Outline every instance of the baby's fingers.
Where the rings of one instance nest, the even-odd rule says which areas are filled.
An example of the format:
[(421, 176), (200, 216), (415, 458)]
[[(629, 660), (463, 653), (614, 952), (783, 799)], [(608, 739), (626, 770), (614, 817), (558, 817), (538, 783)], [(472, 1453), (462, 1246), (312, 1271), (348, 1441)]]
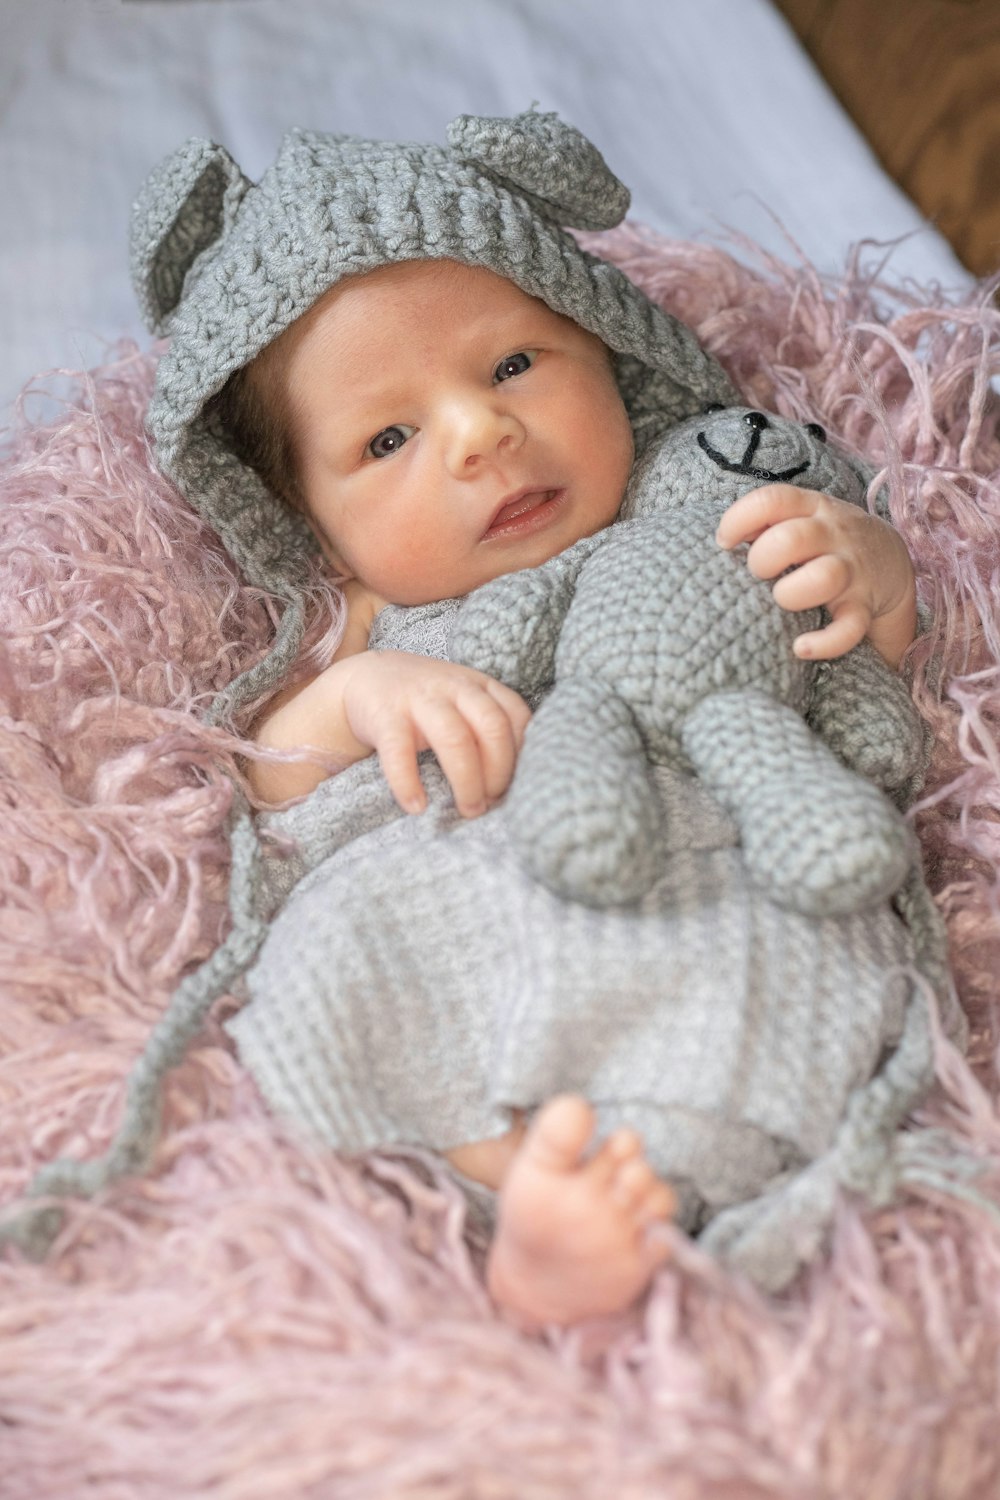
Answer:
[(483, 679), (484, 690), (500, 706), (510, 725), (517, 753), (521, 749), (526, 728), (531, 718), (531, 710), (520, 694), (494, 679), (487, 677)]
[(797, 518), (781, 522), (769, 528), (752, 543), (746, 557), (746, 565), (754, 576), (761, 579), (776, 578), (788, 568), (799, 566), (827, 554), (830, 549), (830, 542), (821, 524), (813, 518)]
[(490, 805), (504, 794), (512, 778), (529, 713), (527, 706), (518, 696), (498, 683), (491, 683), (481, 687), (472, 687), (458, 699), (458, 706), (475, 736), (479, 747), (484, 790), (487, 801)]
[(770, 527), (787, 520), (814, 515), (816, 508), (816, 494), (787, 483), (771, 483), (756, 488), (733, 502), (723, 514), (716, 531), (716, 539), (720, 546), (729, 549), (743, 542), (752, 542)]
[(457, 809), (463, 817), (477, 817), (487, 810), (489, 800), (479, 740), (464, 711), (448, 698), (440, 697), (421, 704), (415, 716), (417, 727), (426, 743), (434, 752), (452, 791)]
[(805, 610), (831, 604), (843, 594), (851, 581), (850, 569), (844, 560), (835, 554), (826, 554), (809, 561), (778, 579), (772, 589), (773, 598), (782, 609), (793, 611)]
[(413, 814), (423, 811), (426, 806), (426, 793), (420, 778), (417, 760), (417, 748), (412, 727), (407, 721), (401, 720), (380, 734), (376, 746), (382, 771), (395, 798), (404, 811)]
[(804, 633), (796, 638), (793, 648), (798, 657), (809, 660), (828, 660), (844, 655), (864, 638), (871, 622), (871, 612), (860, 605), (850, 605), (837, 612), (834, 619), (821, 630)]

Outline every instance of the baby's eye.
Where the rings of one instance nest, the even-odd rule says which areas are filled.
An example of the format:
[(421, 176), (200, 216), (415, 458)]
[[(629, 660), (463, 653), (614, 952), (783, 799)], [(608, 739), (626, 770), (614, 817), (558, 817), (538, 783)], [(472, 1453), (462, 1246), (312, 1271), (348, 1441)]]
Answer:
[(533, 351), (521, 351), (510, 356), (501, 361), (494, 371), (494, 382), (498, 383), (524, 373), (534, 362), (537, 354)]
[(367, 446), (366, 452), (376, 458), (386, 457), (398, 451), (415, 432), (415, 428), (401, 425), (393, 425), (382, 430), (371, 440)]

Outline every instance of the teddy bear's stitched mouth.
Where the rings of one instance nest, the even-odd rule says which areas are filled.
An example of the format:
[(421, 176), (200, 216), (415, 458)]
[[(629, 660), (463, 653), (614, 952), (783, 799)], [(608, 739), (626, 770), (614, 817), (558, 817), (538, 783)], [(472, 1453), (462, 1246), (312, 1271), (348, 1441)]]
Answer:
[(767, 482), (787, 482), (807, 470), (809, 466), (807, 462), (779, 471), (753, 465), (752, 460), (755, 454), (760, 435), (755, 431), (741, 459), (737, 462), (728, 459), (710, 444), (704, 432), (698, 432), (697, 437), (698, 444), (713, 462), (723, 469)]

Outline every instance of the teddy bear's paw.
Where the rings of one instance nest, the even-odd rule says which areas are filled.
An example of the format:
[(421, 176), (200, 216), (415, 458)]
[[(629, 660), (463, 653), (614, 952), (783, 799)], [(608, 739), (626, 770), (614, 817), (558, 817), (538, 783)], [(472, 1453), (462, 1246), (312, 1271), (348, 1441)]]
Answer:
[(756, 689), (716, 693), (698, 704), (681, 730), (683, 746), (694, 768), (738, 825), (747, 873), (777, 904), (813, 917), (841, 917), (891, 897), (901, 886), (916, 857), (913, 834), (884, 793), (846, 768), (795, 712)]
[(891, 898), (903, 883), (916, 857), (912, 832), (880, 791), (837, 766), (842, 782), (838, 788), (829, 777), (803, 781), (793, 790), (787, 782), (760, 790), (740, 821), (745, 861), (751, 878), (779, 905), (812, 917), (842, 917)]
[(598, 908), (636, 902), (649, 890), (662, 870), (663, 850), (660, 803), (646, 763), (642, 741), (630, 710), (611, 690), (595, 682), (572, 678), (559, 684), (531, 719), (505, 810), (511, 837), (528, 873), (560, 897)]
[(845, 764), (883, 789), (904, 806), (915, 795), (923, 779), (929, 757), (930, 738), (904, 681), (891, 670), (870, 643), (865, 641), (831, 665), (818, 680), (808, 718), (813, 728)]

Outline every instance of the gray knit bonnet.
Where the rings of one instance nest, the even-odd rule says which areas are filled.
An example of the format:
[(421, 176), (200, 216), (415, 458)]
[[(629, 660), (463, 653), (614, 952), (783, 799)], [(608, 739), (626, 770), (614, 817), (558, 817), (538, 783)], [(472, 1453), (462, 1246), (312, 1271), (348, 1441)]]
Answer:
[(509, 119), (460, 116), (447, 128), (448, 146), (385, 142), (294, 129), (284, 137), (276, 161), (254, 185), (224, 148), (204, 139), (191, 138), (152, 172), (133, 207), (130, 258), (135, 287), (151, 331), (169, 336), (147, 418), (159, 466), (217, 532), (248, 580), (290, 602), (272, 656), (229, 688), (211, 715), (215, 719), (275, 684), (287, 669), (302, 637), (304, 562), (317, 546), (303, 518), (274, 496), (234, 452), (207, 403), (229, 380), (343, 278), (407, 260), (448, 259), (493, 271), (600, 337), (616, 357), (616, 375), (640, 450), (655, 428), (692, 414), (707, 402), (739, 399), (728, 378), (686, 327), (657, 307), (620, 270), (584, 251), (565, 227), (593, 230), (615, 227), (627, 212), (629, 194), (588, 139), (553, 114), (530, 111)]

